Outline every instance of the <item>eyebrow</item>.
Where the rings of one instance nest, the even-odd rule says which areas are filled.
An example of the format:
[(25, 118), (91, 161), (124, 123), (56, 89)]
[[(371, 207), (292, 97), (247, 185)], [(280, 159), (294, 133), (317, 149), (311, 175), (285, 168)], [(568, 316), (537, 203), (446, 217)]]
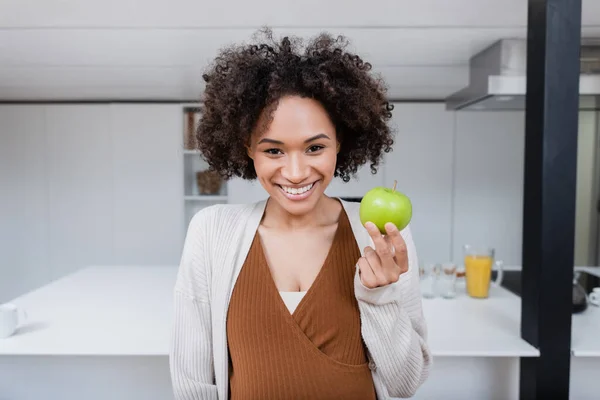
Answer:
[[(323, 133), (321, 133), (316, 135), (305, 140), (304, 143), (308, 143), (318, 139), (326, 139), (331, 140), (330, 137)], [(283, 142), (278, 140), (267, 138), (262, 138), (257, 144), (268, 143), (281, 145), (285, 144)]]

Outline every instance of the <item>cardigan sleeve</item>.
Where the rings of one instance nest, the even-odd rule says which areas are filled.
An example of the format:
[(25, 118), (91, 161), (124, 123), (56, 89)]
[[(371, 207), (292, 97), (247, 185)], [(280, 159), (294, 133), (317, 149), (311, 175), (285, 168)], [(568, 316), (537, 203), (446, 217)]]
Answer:
[(207, 222), (206, 213), (202, 210), (194, 216), (189, 226), (184, 245), (174, 291), (174, 314), (169, 359), (171, 377), (175, 400), (217, 400), (218, 396), (214, 373), (211, 324), (211, 310), (208, 291), (210, 274), (207, 268), (208, 262), (208, 255), (205, 251), (206, 238), (204, 234)]
[(362, 333), (375, 369), (385, 385), (389, 395), (393, 397), (412, 397), (423, 382), (427, 379), (431, 363), (431, 354), (427, 342), (427, 329), (422, 310), (418, 261), (410, 227), (406, 227), (401, 233), (406, 243), (409, 262), (408, 271), (401, 275), (399, 280), (392, 284), (372, 289), (367, 288), (362, 284), (357, 270), (354, 280), (355, 294), (358, 301), (362, 322)]

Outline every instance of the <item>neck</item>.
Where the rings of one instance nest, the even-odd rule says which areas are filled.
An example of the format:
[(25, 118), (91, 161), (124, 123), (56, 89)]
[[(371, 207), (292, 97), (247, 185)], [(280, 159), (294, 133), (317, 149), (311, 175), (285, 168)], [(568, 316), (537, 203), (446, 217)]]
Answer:
[(286, 230), (305, 230), (328, 225), (337, 222), (342, 203), (323, 194), (312, 211), (306, 214), (300, 215), (295, 215), (290, 213), (282, 207), (275, 201), (270, 198), (267, 201), (264, 217), (262, 223), (265, 227)]

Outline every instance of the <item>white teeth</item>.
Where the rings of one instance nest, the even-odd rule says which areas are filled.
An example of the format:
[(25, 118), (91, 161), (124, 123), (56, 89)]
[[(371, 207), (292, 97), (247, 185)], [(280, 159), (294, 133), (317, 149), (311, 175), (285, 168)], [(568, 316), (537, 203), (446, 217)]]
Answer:
[(293, 195), (301, 194), (306, 192), (312, 188), (313, 184), (311, 184), (301, 188), (293, 188), (289, 187), (281, 186), (284, 191), (290, 194), (295, 194)]

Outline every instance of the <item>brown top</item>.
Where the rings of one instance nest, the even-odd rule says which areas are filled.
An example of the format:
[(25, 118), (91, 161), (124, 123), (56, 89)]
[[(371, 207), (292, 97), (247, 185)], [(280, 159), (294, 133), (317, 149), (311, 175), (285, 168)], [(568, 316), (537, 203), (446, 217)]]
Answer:
[(255, 235), (252, 245), (235, 285), (230, 302), (227, 321), (227, 334), (230, 358), (230, 398), (236, 400), (322, 399), (367, 400), (376, 398), (372, 377), (361, 332), (360, 314), (354, 292), (353, 280), (357, 261), (360, 253), (346, 213), (342, 210), (333, 242), (325, 261), (314, 282), (292, 315), (288, 310), (272, 278), (261, 243), (259, 233)]

